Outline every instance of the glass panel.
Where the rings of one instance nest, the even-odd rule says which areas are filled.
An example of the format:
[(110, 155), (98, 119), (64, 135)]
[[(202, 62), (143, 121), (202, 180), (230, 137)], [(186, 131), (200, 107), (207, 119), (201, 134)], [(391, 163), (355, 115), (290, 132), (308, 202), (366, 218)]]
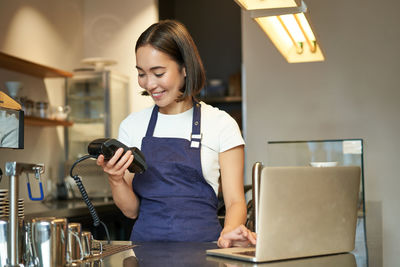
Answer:
[(75, 122), (82, 122), (87, 121), (91, 119), (103, 119), (105, 110), (105, 91), (103, 81), (103, 77), (102, 73), (97, 73), (93, 72), (95, 73), (80, 74), (71, 79), (68, 92), (68, 102), (71, 107), (71, 111), (70, 118)]
[(120, 122), (129, 114), (128, 105), (128, 94), (129, 84), (126, 76), (106, 70), (102, 71), (82, 70), (74, 73), (74, 77), (68, 80), (67, 103), (71, 108), (69, 119), (73, 121), (74, 125), (68, 129), (68, 160), (74, 160), (86, 154), (88, 144), (95, 139), (102, 138), (117, 138), (119, 126)]
[(118, 137), (119, 126), (122, 121), (126, 118), (129, 113), (129, 108), (128, 104), (129, 94), (128, 96), (129, 89), (129, 85), (127, 82), (126, 78), (114, 73), (111, 73), (110, 86), (111, 90), (110, 91), (110, 110), (112, 118), (110, 125), (111, 129), (110, 134), (113, 139)]
[(104, 97), (103, 72), (89, 72), (87, 73), (82, 73), (76, 74), (73, 78), (68, 81), (70, 86), (68, 92), (70, 97), (89, 97), (87, 96), (94, 97)]
[(268, 142), (267, 151), (267, 166), (309, 166), (318, 167), (341, 166), (359, 166), (361, 169), (361, 181), (360, 188), (358, 218), (356, 236), (356, 248), (358, 256), (357, 262), (360, 263), (356, 266), (365, 266), (361, 259), (367, 259), (366, 237), (365, 226), (364, 178), (363, 153), (363, 139), (342, 139), (340, 140), (323, 140), (301, 141), (272, 141)]
[[(68, 128), (68, 145), (67, 149), (68, 153), (68, 159), (65, 165), (65, 170), (69, 171), (72, 165), (75, 161), (88, 153), (87, 149), (90, 142), (99, 138), (116, 138), (118, 133), (119, 124), (128, 114), (128, 102), (129, 78), (121, 74), (117, 74), (109, 70), (100, 70), (82, 69), (74, 72), (74, 76), (68, 80), (67, 103), (71, 108), (69, 119), (74, 122), (73, 126)], [(78, 168), (73, 171), (81, 175), (85, 184), (86, 190), (90, 197), (111, 197), (110, 187), (108, 185), (107, 176), (102, 170), (94, 161), (86, 161), (79, 164)], [(70, 181), (69, 173), (66, 173), (68, 181)], [(79, 195), (78, 191), (75, 195)]]
[(24, 136), (24, 120), (23, 111), (8, 109), (9, 108), (0, 107), (0, 148), (11, 148), (18, 149), (16, 148), (22, 149), (24, 146), (24, 142), (23, 138)]
[(90, 142), (96, 139), (105, 137), (105, 125), (102, 121), (100, 122), (74, 123), (73, 127), (70, 127), (69, 132), (69, 137), (70, 145), (69, 149), (70, 153), (70, 158), (74, 160), (87, 154), (87, 148)]
[(316, 166), (314, 167), (323, 166), (358, 166), (363, 167), (362, 162), (363, 154), (362, 156), (363, 145), (361, 139), (354, 139), (350, 140), (339, 140), (317, 141), (276, 142), (268, 142), (268, 166)]
[(87, 146), (92, 140), (105, 137), (105, 98), (104, 72), (99, 72), (89, 71), (87, 72), (78, 72), (73, 78), (69, 79), (67, 95), (67, 100), (68, 104), (71, 108), (70, 118), (75, 124), (67, 130), (69, 130), (69, 154), (68, 158), (73, 160), (87, 154)]

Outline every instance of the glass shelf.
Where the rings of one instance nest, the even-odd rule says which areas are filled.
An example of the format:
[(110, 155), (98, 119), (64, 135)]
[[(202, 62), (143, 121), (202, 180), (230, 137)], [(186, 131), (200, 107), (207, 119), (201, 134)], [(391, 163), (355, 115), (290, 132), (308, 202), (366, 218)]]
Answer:
[[(72, 73), (62, 70), (57, 69), (43, 65), (20, 58), (1, 52), (0, 53), (0, 67), (5, 69), (28, 75), (41, 78), (66, 78), (74, 76)], [(64, 126), (68, 127), (73, 125), (73, 122), (69, 121), (44, 118), (29, 116), (24, 116), (24, 124), (31, 126)]]

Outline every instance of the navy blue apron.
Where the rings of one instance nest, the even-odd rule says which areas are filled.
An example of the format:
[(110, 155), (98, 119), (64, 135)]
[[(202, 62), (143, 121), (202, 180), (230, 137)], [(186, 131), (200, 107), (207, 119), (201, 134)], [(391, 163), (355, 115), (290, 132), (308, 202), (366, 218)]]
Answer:
[(154, 107), (145, 137), (142, 140), (141, 150), (144, 154), (149, 168), (143, 174), (135, 174), (132, 184), (134, 191), (140, 199), (139, 214), (132, 231), (130, 239), (135, 242), (161, 241), (204, 242), (214, 241), (218, 239), (221, 229), (217, 214), (218, 199), (214, 191), (205, 179), (202, 172), (200, 152), (201, 142), (200, 124), (201, 120), (201, 105), (195, 101), (193, 108), (193, 115), (191, 141), (180, 138), (161, 138), (153, 136), (158, 114), (158, 106)]

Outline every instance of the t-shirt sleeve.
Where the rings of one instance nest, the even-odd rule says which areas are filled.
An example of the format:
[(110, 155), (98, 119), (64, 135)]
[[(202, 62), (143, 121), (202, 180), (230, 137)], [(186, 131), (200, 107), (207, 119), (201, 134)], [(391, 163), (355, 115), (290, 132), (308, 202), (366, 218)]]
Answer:
[(230, 115), (225, 112), (224, 111), (220, 121), (221, 125), (219, 137), (219, 152), (223, 152), (240, 145), (244, 145), (245, 144), (239, 127), (237, 123)]
[(118, 140), (124, 144), (129, 147), (136, 147), (140, 149), (141, 145), (142, 139), (145, 135), (152, 110), (152, 107), (149, 107), (138, 112), (132, 113), (126, 118), (120, 124), (118, 136)]
[(127, 126), (126, 128), (125, 126), (126, 122), (123, 121), (120, 125), (119, 130), (118, 136), (118, 140), (124, 144), (129, 147), (132, 146), (128, 132)]

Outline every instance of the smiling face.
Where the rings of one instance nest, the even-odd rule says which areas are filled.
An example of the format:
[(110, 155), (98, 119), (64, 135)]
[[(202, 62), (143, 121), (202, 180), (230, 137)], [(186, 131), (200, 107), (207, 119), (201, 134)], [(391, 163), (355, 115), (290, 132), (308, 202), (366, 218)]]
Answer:
[(182, 67), (168, 55), (156, 49), (150, 45), (146, 45), (137, 49), (136, 56), (136, 67), (138, 71), (138, 81), (140, 86), (147, 91), (149, 95), (153, 98), (161, 113), (170, 114), (175, 114), (183, 112), (190, 108), (192, 104), (192, 102), (190, 98), (177, 102), (178, 97), (182, 95), (181, 89), (185, 86), (186, 69)]

